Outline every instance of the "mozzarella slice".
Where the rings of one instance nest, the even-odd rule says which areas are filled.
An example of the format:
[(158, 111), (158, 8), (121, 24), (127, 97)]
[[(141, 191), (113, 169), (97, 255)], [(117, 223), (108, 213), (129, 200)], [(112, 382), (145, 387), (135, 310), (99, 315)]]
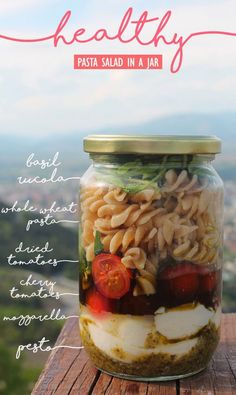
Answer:
[(180, 356), (183, 354), (188, 353), (197, 343), (197, 339), (186, 340), (173, 344), (164, 345), (164, 344), (156, 346), (155, 348), (148, 348), (146, 349), (137, 345), (130, 344), (115, 336), (114, 336), (91, 323), (88, 325), (91, 338), (95, 346), (106, 354), (110, 357), (116, 360), (126, 363), (130, 363), (142, 357), (148, 356), (151, 354), (157, 354), (161, 353)]
[(209, 320), (213, 320), (215, 313), (213, 309), (206, 309), (203, 305), (199, 304), (195, 307), (189, 306), (181, 306), (181, 308), (165, 309), (161, 308), (156, 311), (155, 316), (155, 320), (156, 330), (165, 337), (169, 339), (179, 339), (195, 335), (198, 331), (208, 324)]
[(149, 333), (155, 330), (155, 328), (153, 316), (138, 317), (126, 316), (128, 317), (122, 316), (119, 323), (118, 336), (123, 342), (138, 347), (144, 347), (146, 339)]
[[(202, 305), (187, 305), (172, 309), (167, 309), (163, 307), (157, 310), (154, 316), (137, 316), (116, 314), (108, 313), (100, 315), (94, 315), (85, 307), (82, 308), (80, 322), (81, 332), (88, 331), (94, 345), (108, 356), (116, 360), (126, 363), (130, 363), (135, 361), (140, 358), (154, 354), (163, 353), (169, 355), (181, 356), (187, 353), (197, 344), (198, 338), (186, 339), (186, 338), (194, 335), (211, 320), (218, 326), (220, 319), (220, 307), (216, 312), (212, 309), (207, 309)], [(175, 343), (168, 343), (164, 342), (158, 337), (158, 333), (171, 340), (180, 340)], [(150, 335), (158, 338), (153, 343), (148, 341)]]

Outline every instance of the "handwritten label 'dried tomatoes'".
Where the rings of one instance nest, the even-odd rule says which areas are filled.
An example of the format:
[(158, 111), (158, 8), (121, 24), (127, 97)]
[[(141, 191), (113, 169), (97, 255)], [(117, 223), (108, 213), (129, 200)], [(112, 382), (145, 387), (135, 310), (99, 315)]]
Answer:
[(114, 299), (118, 299), (125, 295), (129, 291), (130, 285), (130, 274), (121, 261), (120, 257), (116, 255), (102, 253), (97, 256), (92, 263), (92, 274), (95, 285), (99, 292), (104, 296), (108, 298)]

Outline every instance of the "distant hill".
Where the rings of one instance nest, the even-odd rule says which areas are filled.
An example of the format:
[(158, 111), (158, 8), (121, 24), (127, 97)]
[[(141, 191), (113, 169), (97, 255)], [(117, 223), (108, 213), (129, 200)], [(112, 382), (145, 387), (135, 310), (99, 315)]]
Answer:
[(88, 155), (83, 152), (83, 139), (86, 135), (99, 133), (106, 134), (115, 134), (119, 133), (128, 134), (174, 134), (215, 134), (223, 140), (223, 154), (220, 158), (220, 164), (227, 162), (230, 167), (236, 163), (236, 112), (234, 113), (222, 113), (210, 114), (198, 113), (180, 114), (158, 118), (142, 123), (132, 123), (118, 127), (114, 126), (109, 128), (83, 131), (79, 130), (69, 132), (63, 135), (53, 135), (49, 137), (39, 138), (29, 136), (27, 139), (17, 135), (13, 136), (1, 136), (0, 155), (0, 183), (5, 182), (14, 181), (24, 167), (24, 162), (28, 154), (32, 152), (37, 153), (37, 156), (46, 158), (58, 151), (60, 152), (60, 157), (64, 165), (63, 168), (65, 175), (81, 175), (88, 166), (89, 162)]

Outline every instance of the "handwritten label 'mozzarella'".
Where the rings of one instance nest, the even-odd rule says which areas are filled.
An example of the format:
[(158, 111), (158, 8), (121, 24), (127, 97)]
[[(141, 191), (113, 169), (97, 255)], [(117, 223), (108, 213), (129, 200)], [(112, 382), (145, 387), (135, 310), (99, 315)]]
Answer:
[(78, 315), (72, 315), (68, 316), (64, 314), (61, 313), (61, 309), (60, 308), (56, 310), (55, 308), (49, 313), (51, 314), (43, 314), (37, 315), (33, 314), (29, 315), (30, 314), (23, 315), (25, 314), (21, 314), (18, 316), (14, 316), (10, 317), (8, 316), (4, 316), (3, 321), (7, 321), (18, 322), (18, 326), (28, 326), (34, 321), (44, 322), (45, 321), (53, 321), (66, 320), (70, 318), (78, 318)]

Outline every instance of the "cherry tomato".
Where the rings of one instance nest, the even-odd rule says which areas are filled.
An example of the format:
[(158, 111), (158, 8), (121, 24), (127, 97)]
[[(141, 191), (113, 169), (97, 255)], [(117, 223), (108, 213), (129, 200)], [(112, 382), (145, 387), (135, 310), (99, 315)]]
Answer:
[(119, 256), (112, 254), (106, 254), (102, 253), (97, 256), (92, 263), (92, 274), (94, 282), (97, 288), (102, 295), (108, 298), (115, 299), (119, 299), (129, 291), (130, 285), (130, 274), (123, 264), (122, 265), (121, 259)]
[(86, 295), (86, 303), (92, 311), (93, 313), (112, 312), (113, 310), (112, 301), (108, 299), (102, 295), (94, 288), (93, 288), (89, 290), (88, 291)]
[(219, 271), (212, 271), (207, 267), (203, 267), (199, 269), (200, 277), (200, 289), (202, 293), (211, 293), (217, 288), (217, 284), (218, 284), (220, 280), (219, 275)]
[(133, 270), (131, 269), (126, 269), (131, 280), (133, 279)]
[(161, 274), (160, 279), (164, 293), (167, 293), (170, 298), (174, 298), (180, 302), (185, 302), (190, 301), (194, 299), (198, 290), (199, 284), (199, 278), (197, 270), (197, 266), (191, 263), (187, 262), (180, 262), (175, 265), (166, 267)]

